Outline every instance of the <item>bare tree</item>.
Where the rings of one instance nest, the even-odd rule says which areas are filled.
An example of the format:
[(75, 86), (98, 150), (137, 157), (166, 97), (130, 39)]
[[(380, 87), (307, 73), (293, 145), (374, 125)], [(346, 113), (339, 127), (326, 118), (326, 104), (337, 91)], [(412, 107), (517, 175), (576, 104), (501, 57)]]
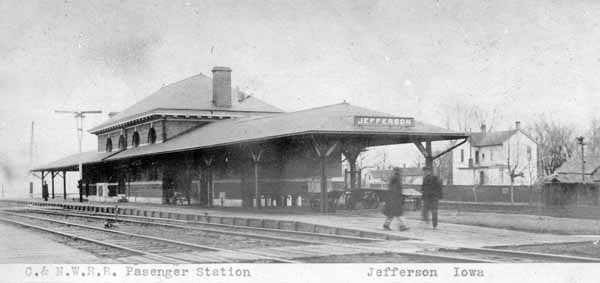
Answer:
[(468, 131), (479, 129), (482, 124), (485, 124), (488, 132), (491, 132), (496, 124), (502, 119), (502, 115), (496, 107), (490, 111), (487, 111), (476, 105), (461, 103), (457, 102), (452, 105), (447, 105), (442, 112), (445, 117), (446, 128), (462, 132), (470, 132)]
[[(452, 169), (453, 171), (452, 164), (453, 159), (452, 157), (452, 153), (448, 153), (434, 160), (434, 168), (437, 168), (437, 174), (444, 184), (452, 184)], [(433, 155), (437, 155), (440, 151), (438, 151)]]
[(575, 152), (574, 131), (574, 127), (567, 125), (563, 125), (553, 121), (549, 121), (542, 116), (533, 124), (533, 127), (528, 130), (530, 134), (536, 141), (538, 145), (538, 161), (540, 170), (543, 170), (540, 175), (550, 175), (567, 160), (571, 158)]
[(508, 172), (510, 179), (510, 195), (511, 203), (514, 203), (514, 183), (516, 178), (520, 177), (524, 177), (524, 168), (523, 164), (520, 164), (521, 158), (520, 151), (520, 142), (518, 138), (517, 138), (515, 146), (513, 150), (510, 140), (507, 144), (507, 166)]
[(590, 127), (587, 134), (588, 138), (586, 139), (587, 141), (587, 146), (588, 154), (591, 155), (596, 156), (600, 155), (600, 120), (597, 116), (590, 122)]

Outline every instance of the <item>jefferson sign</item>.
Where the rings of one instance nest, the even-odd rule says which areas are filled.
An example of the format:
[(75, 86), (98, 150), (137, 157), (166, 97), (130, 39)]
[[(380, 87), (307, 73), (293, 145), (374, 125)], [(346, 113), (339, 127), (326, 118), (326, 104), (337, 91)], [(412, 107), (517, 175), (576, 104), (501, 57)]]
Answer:
[(354, 124), (357, 126), (372, 126), (395, 127), (412, 127), (415, 125), (414, 118), (400, 117), (371, 116), (354, 116)]

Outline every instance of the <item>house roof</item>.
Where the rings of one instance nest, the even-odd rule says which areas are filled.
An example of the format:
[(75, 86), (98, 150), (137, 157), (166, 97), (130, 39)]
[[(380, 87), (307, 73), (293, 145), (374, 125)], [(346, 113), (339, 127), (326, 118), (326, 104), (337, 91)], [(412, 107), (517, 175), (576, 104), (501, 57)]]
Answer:
[[(232, 107), (218, 107), (213, 104), (212, 83), (212, 78), (200, 73), (199, 74), (161, 88), (157, 91), (115, 115), (106, 121), (88, 131), (94, 133), (98, 131), (139, 117), (166, 112), (175, 113), (182, 110), (182, 115), (197, 111), (203, 113), (213, 111), (218, 111), (223, 113), (242, 112), (277, 113), (284, 111), (259, 99), (248, 95), (236, 89), (232, 89)], [(240, 102), (239, 97), (245, 97)]]
[(416, 121), (414, 127), (398, 127), (364, 126), (355, 125), (354, 116), (393, 116), (388, 114), (344, 103), (333, 105), (292, 112), (263, 116), (257, 116), (214, 122), (162, 143), (125, 150), (107, 159), (111, 160), (144, 155), (182, 151), (194, 149), (209, 148), (239, 143), (258, 141), (290, 136), (296, 136), (310, 134), (344, 134), (376, 136), (384, 138), (391, 138), (390, 143), (400, 143), (398, 138), (417, 139), (426, 137), (435, 140), (458, 139), (466, 137), (465, 134), (456, 132)]
[[(562, 174), (570, 174), (568, 173), (577, 174), (581, 174), (582, 168), (582, 161), (580, 156), (578, 157), (574, 157), (568, 160), (558, 168), (555, 171), (555, 173)], [(600, 166), (600, 156), (585, 156), (585, 174), (593, 174)]]
[(470, 134), (471, 142), (473, 146), (480, 146), (501, 145), (505, 141), (515, 134), (518, 130), (514, 129), (514, 130), (499, 131), (483, 133), (479, 132), (480, 133), (474, 133)]
[[(582, 178), (581, 174), (570, 173), (566, 174), (565, 173), (561, 173), (559, 174), (555, 174), (548, 176), (547, 176), (542, 180), (545, 182), (551, 182), (570, 183), (582, 183)], [(584, 174), (584, 182), (588, 183), (593, 181), (592, 179), (592, 175), (590, 174)]]

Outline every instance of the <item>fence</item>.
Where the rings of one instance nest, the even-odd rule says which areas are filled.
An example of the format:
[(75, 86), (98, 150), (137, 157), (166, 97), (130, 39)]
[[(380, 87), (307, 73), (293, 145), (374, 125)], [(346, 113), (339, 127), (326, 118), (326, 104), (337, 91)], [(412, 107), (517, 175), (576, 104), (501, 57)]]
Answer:
[[(474, 202), (511, 202), (511, 190), (510, 186), (504, 186), (478, 185), (474, 186), (452, 185), (443, 186), (443, 200), (453, 201)], [(513, 186), (513, 201), (516, 203), (537, 203), (541, 202), (542, 188), (541, 186)], [(404, 185), (405, 188), (411, 188), (421, 191), (421, 185)]]
[(545, 205), (577, 205), (598, 206), (600, 194), (599, 195), (600, 184), (590, 183), (546, 183), (543, 187), (543, 191), (542, 195)]

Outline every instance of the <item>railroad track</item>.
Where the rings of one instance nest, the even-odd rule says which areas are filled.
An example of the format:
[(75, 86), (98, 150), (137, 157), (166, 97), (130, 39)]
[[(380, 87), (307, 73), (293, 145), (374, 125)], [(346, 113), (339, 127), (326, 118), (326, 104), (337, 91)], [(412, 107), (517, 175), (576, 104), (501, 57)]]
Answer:
[[(222, 224), (139, 216), (126, 216), (118, 215), (119, 222), (140, 225), (148, 225), (193, 231), (216, 233), (221, 233), (238, 237), (259, 238), (271, 241), (285, 241), (297, 244), (292, 246), (274, 246), (251, 248), (243, 248), (228, 253), (249, 254), (267, 259), (271, 262), (302, 262), (306, 259), (333, 256), (353, 256), (359, 254), (373, 253), (382, 255), (389, 254), (401, 255), (409, 257), (417, 262), (421, 259), (425, 262), (487, 262), (491, 263), (500, 262), (600, 262), (600, 259), (534, 253), (492, 249), (466, 248), (451, 249), (442, 247), (434, 251), (426, 249), (419, 251), (415, 250), (411, 251), (391, 247), (382, 240), (335, 235), (292, 231)], [(66, 217), (75, 217), (100, 221), (108, 219), (114, 219), (115, 214), (79, 212), (74, 213), (55, 209), (27, 209), (31, 212)], [(231, 262), (231, 256), (222, 256), (228, 252), (212, 250), (214, 251), (193, 252), (193, 256), (205, 256), (209, 258), (221, 258), (226, 260), (210, 262)], [(175, 253), (184, 258), (189, 251)], [(428, 243), (420, 242), (421, 247)], [(324, 237), (328, 241), (323, 241)]]
[(181, 228), (234, 235), (262, 238), (270, 240), (282, 240), (307, 244), (313, 244), (316, 242), (345, 242), (349, 243), (370, 242), (382, 241), (382, 239), (329, 234), (269, 228), (255, 227), (226, 224), (202, 222), (163, 218), (141, 216), (121, 215), (116, 216), (115, 214), (94, 212), (67, 212), (62, 210), (50, 209), (36, 209), (26, 209), (29, 211), (58, 215), (78, 217), (85, 217), (95, 219), (110, 220), (122, 222)]
[[(350, 256), (363, 253), (376, 253), (381, 254), (392, 253), (409, 257), (418, 261), (429, 262), (482, 262), (461, 257), (451, 257), (440, 255), (428, 255), (387, 248), (364, 246), (355, 244), (337, 243), (331, 242), (325, 243), (296, 239), (285, 239), (282, 240), (289, 240), (296, 242), (301, 242), (305, 245), (285, 246), (277, 246), (253, 248), (249, 248), (233, 251), (215, 251), (193, 252), (191, 256), (204, 257), (209, 258), (211, 262), (233, 262), (231, 256), (223, 258), (225, 260), (217, 260), (233, 252), (243, 254), (247, 254), (273, 262), (302, 262), (306, 259), (316, 258), (325, 256), (340, 255)], [(92, 215), (83, 215), (80, 213), (69, 213), (53, 210), (43, 210), (35, 209), (27, 211), (32, 212), (72, 217), (80, 217), (88, 219), (101, 220), (108, 219), (105, 217), (100, 217)], [(10, 214), (31, 219), (47, 221), (64, 225), (72, 225), (78, 227), (83, 225), (76, 223), (32, 216), (21, 213), (12, 212)], [(188, 230), (199, 230), (198, 228), (179, 225), (171, 225), (164, 223), (158, 223), (141, 222), (137, 220), (133, 223), (144, 225), (157, 225), (171, 227)], [(179, 259), (184, 259), (190, 257), (189, 252), (175, 253)], [(375, 240), (369, 240), (368, 243), (385, 242), (381, 240), (377, 239)], [(338, 236), (344, 240), (349, 240), (344, 236)], [(106, 230), (96, 227), (92, 227), (96, 230)], [(255, 236), (244, 233), (243, 236)], [(174, 253), (169, 253), (169, 257), (173, 257)], [(362, 243), (367, 240), (361, 239)], [(266, 235), (260, 235), (261, 238)]]
[[(235, 250), (203, 245), (157, 237), (108, 229), (52, 219), (32, 216), (19, 213), (2, 211), (0, 221), (18, 225), (33, 229), (87, 242), (125, 252), (125, 254), (117, 256), (127, 259), (132, 255), (142, 256), (141, 260), (147, 263), (196, 263), (219, 262), (251, 262), (262, 261), (280, 263), (295, 263), (295, 261)], [(23, 222), (23, 218), (29, 220)]]
[(566, 263), (573, 262), (583, 263), (586, 262), (600, 262), (600, 258), (594, 258), (574, 256), (529, 252), (516, 251), (500, 249), (482, 248), (473, 248), (461, 247), (463, 248), (449, 249), (439, 249), (436, 254), (444, 255), (452, 257), (453, 256), (463, 256), (471, 258), (478, 258), (490, 262), (532, 263), (551, 263), (562, 262)]

